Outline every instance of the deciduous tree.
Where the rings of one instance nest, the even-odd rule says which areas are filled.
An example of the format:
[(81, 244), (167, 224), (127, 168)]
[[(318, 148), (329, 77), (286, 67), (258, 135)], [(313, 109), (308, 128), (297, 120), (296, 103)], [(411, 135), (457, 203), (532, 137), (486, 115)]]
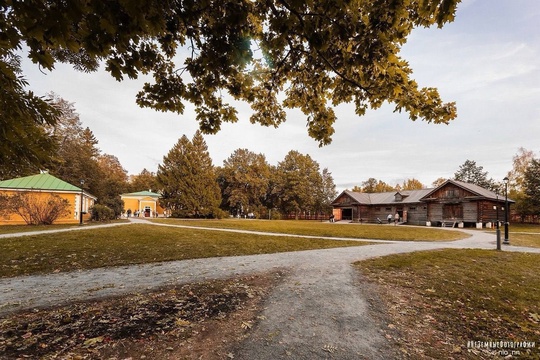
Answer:
[(98, 168), (96, 173), (93, 177), (95, 180), (95, 186), (92, 190), (94, 195), (98, 198), (98, 204), (105, 205), (113, 211), (115, 217), (119, 217), (123, 210), (123, 202), (120, 197), (120, 194), (125, 193), (128, 187), (127, 180), (127, 172), (123, 167), (117, 157), (109, 154), (103, 154), (98, 156), (96, 160)]
[(459, 0), (426, 1), (422, 0), (398, 1), (390, 0), (358, 1), (312, 0), (304, 1), (270, 0), (163, 1), (159, 0), (63, 1), (7, 1), (0, 3), (0, 32), (2, 36), (0, 51), (1, 85), (13, 99), (8, 102), (20, 104), (20, 109), (10, 115), (6, 129), (14, 133), (22, 120), (48, 122), (53, 111), (50, 106), (23, 90), (19, 76), (20, 67), (10, 65), (12, 54), (24, 48), (31, 60), (43, 69), (52, 70), (57, 62), (70, 63), (80, 71), (96, 71), (100, 64), (116, 79), (136, 78), (141, 74), (151, 74), (154, 81), (146, 83), (137, 96), (137, 104), (161, 110), (183, 113), (186, 101), (195, 104), (201, 131), (208, 133), (218, 132), (223, 121), (234, 122), (238, 120), (237, 111), (222, 94), (228, 93), (231, 98), (248, 102), (254, 110), (250, 121), (267, 126), (277, 126), (286, 120), (284, 108), (298, 108), (306, 115), (308, 133), (322, 145), (330, 143), (336, 119), (332, 106), (344, 103), (354, 103), (357, 116), (364, 115), (368, 108), (378, 109), (385, 101), (394, 105), (396, 111), (407, 111), (412, 121), (420, 118), (432, 123), (447, 123), (456, 117), (455, 103), (443, 103), (436, 88), (420, 88), (412, 78), (412, 70), (406, 60), (400, 57), (400, 50), (414, 27), (442, 26), (453, 19)]
[(525, 180), (525, 174), (535, 156), (533, 151), (528, 150), (522, 147), (520, 147), (517, 154), (513, 158), (513, 165), (512, 170), (508, 173), (509, 183), (509, 189), (511, 190), (522, 191)]
[(528, 213), (533, 216), (540, 217), (540, 159), (532, 159), (524, 175), (524, 181), (523, 185), (524, 187), (525, 201), (527, 205)]
[(442, 178), (439, 178), (434, 181), (433, 180), (432, 187), (434, 187), (435, 188), (441, 185), (445, 182), (448, 181), (446, 180), (448, 179), (440, 177)]
[[(0, 39), (0, 84), (1, 88), (0, 95), (0, 179), (6, 179), (34, 174), (48, 167), (56, 150), (56, 141), (47, 131), (47, 125), (53, 125), (58, 114), (57, 108), (51, 103), (50, 99), (36, 96), (32, 91), (26, 90), (28, 84), (24, 78), (20, 66), (20, 57), (14, 54), (14, 49), (4, 49), (5, 41)], [(0, 25), (2, 37), (4, 37), (4, 23), (0, 14)]]
[(410, 179), (404, 180), (401, 186), (401, 190), (420, 190), (425, 188), (425, 187), (419, 180), (412, 178)]
[(270, 175), (270, 167), (263, 154), (257, 154), (246, 149), (236, 149), (232, 155), (223, 162), (223, 166), (219, 172), (220, 182), (222, 189), (223, 198), (228, 208), (237, 214), (253, 212), (260, 216), (260, 211), (268, 191)]
[(28, 225), (52, 225), (58, 218), (68, 214), (70, 205), (68, 200), (64, 199), (57, 195), (53, 194), (45, 195), (40, 193), (26, 192), (22, 192), (9, 196), (7, 205), (10, 212), (18, 214)]
[(361, 192), (370, 193), (387, 192), (396, 190), (395, 188), (381, 180), (378, 180), (374, 178), (369, 178), (369, 179), (363, 182), (362, 181)]
[(284, 214), (295, 214), (297, 219), (301, 211), (316, 211), (317, 198), (317, 194), (322, 188), (322, 178), (320, 173), (319, 164), (308, 155), (303, 155), (297, 151), (291, 150), (285, 157), (283, 161), (279, 162), (276, 168), (274, 194), (277, 195), (277, 205)]
[(151, 190), (155, 192), (159, 191), (159, 187), (157, 183), (157, 178), (155, 173), (148, 170), (145, 168), (138, 174), (129, 176), (129, 191), (134, 192), (142, 191), (147, 190)]

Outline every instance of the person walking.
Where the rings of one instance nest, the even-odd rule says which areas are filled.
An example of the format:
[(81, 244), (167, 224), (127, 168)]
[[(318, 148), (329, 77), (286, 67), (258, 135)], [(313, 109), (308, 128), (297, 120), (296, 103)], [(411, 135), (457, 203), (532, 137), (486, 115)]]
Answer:
[(398, 225), (397, 224), (399, 221), (399, 215), (396, 211), (396, 213), (394, 217), (394, 225)]
[(388, 224), (390, 224), (392, 220), (392, 214), (390, 214), (387, 216), (387, 220)]

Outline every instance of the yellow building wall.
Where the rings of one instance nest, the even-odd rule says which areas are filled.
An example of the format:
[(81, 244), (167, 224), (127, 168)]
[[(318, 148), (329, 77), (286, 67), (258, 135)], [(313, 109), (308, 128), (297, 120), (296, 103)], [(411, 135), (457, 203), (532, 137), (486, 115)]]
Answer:
[[(79, 223), (80, 200), (80, 194), (72, 193), (63, 193), (43, 191), (24, 191), (41, 198), (45, 201), (50, 195), (56, 195), (68, 201), (69, 202), (68, 211), (69, 211), (67, 215), (60, 217), (53, 223), (58, 224), (62, 224)], [(26, 224), (22, 217), (15, 213), (0, 216), (0, 225), (17, 225)], [(94, 199), (85, 195), (83, 198), (83, 213), (86, 212), (83, 216), (83, 221), (89, 221), (91, 216), (89, 211), (94, 204)], [(21, 192), (14, 191), (0, 190), (0, 194), (5, 195), (13, 195)]]
[(159, 204), (159, 200), (149, 197), (121, 197), (124, 202), (124, 211), (131, 210), (131, 216), (133, 216), (134, 212), (138, 210), (139, 211), (144, 211), (145, 207), (149, 206), (151, 210), (153, 216), (156, 211), (157, 211), (159, 215), (163, 215), (164, 210)]
[(132, 214), (134, 211), (139, 209), (139, 203), (138, 205), (139, 200), (138, 199), (130, 198), (122, 198), (122, 199), (124, 202), (124, 209), (126, 212), (129, 208), (131, 211)]

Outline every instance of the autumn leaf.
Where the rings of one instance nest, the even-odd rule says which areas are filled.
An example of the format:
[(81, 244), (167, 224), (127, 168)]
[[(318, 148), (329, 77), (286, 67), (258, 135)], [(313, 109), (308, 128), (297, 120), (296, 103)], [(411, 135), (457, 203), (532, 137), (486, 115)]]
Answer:
[(103, 342), (103, 336), (99, 336), (97, 337), (96, 337), (88, 339), (84, 342), (84, 346), (87, 347), (89, 347), (95, 345), (95, 344)]

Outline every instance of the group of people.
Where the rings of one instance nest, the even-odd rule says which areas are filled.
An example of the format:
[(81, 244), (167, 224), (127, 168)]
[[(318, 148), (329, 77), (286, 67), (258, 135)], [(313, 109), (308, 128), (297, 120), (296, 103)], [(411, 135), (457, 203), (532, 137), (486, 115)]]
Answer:
[(399, 221), (400, 217), (398, 213), (397, 212), (394, 216), (391, 214), (390, 213), (387, 217), (387, 220), (389, 225), (392, 221), (393, 218), (394, 220), (394, 225), (398, 225), (397, 224)]
[(135, 210), (133, 213), (131, 209), (128, 209), (126, 212), (126, 217), (131, 217), (132, 212), (134, 217), (139, 217), (141, 216), (146, 217), (150, 217), (151, 212), (154, 218), (155, 217), (157, 218), (159, 215), (157, 211), (155, 211), (152, 213), (149, 209), (148, 211), (148, 215), (145, 215), (144, 212), (143, 212), (139, 210)]
[[(400, 216), (397, 212), (395, 215), (389, 214), (387, 217), (388, 224), (390, 224), (394, 219), (394, 225), (396, 225), (398, 224), (400, 219)], [(329, 218), (329, 222), (335, 222), (335, 217), (333, 213)], [(377, 220), (381, 223), (380, 219), (378, 217)]]

